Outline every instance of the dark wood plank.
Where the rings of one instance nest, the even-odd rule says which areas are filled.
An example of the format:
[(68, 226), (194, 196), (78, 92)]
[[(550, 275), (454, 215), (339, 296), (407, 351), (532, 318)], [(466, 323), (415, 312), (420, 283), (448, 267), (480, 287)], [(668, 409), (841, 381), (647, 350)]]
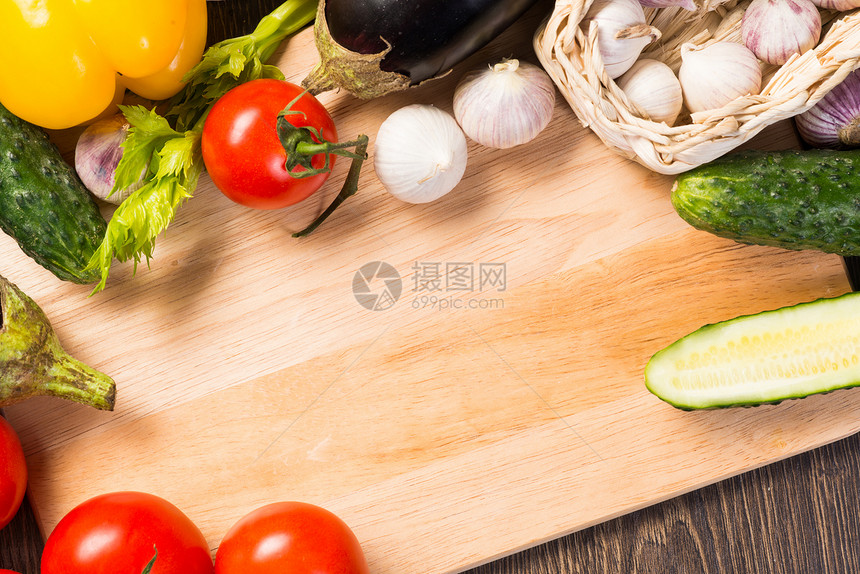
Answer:
[(756, 470), (472, 570), (468, 574), (541, 574), (606, 573), (713, 574), (746, 573), (769, 574), (843, 573), (860, 572), (860, 550), (856, 544), (860, 525), (858, 486), (860, 482), (860, 436), (856, 435), (830, 445)]
[(216, 1), (208, 0), (208, 34), (207, 39), (210, 44), (225, 39), (243, 35), (252, 32), (261, 18), (279, 6), (283, 0), (232, 0)]
[(0, 568), (10, 569), (23, 574), (39, 574), (39, 569), (41, 552), (43, 547), (43, 538), (36, 518), (27, 497), (11, 523), (0, 531)]

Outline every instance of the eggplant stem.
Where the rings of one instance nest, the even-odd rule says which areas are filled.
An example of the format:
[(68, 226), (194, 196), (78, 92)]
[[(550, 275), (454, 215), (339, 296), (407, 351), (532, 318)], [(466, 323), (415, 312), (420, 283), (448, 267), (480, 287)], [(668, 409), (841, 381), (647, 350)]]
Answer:
[(57, 349), (53, 355), (54, 363), (45, 371), (50, 377), (44, 384), (44, 394), (84, 404), (100, 410), (113, 410), (115, 402), (115, 384), (111, 378), (69, 355)]
[(314, 95), (337, 88), (343, 88), (361, 99), (370, 99), (394, 91), (404, 90), (412, 85), (411, 78), (405, 74), (384, 71), (381, 67), (382, 62), (391, 49), (391, 44), (382, 38), (386, 45), (385, 49), (375, 54), (365, 54), (351, 51), (338, 43), (331, 35), (326, 19), (325, 12), (326, 2), (320, 1), (314, 25), (315, 43), (319, 52), (319, 61), (302, 83)]
[(10, 405), (35, 396), (54, 396), (81, 403), (103, 410), (112, 410), (115, 402), (115, 383), (111, 378), (74, 358), (64, 350), (44, 313), (36, 303), (13, 284), (0, 276), (0, 313), (3, 317), (3, 327), (0, 331), (0, 406)]
[(322, 64), (317, 64), (312, 70), (307, 77), (303, 80), (302, 85), (306, 87), (309, 93), (315, 96), (325, 92), (333, 90), (337, 87), (335, 83), (331, 78)]

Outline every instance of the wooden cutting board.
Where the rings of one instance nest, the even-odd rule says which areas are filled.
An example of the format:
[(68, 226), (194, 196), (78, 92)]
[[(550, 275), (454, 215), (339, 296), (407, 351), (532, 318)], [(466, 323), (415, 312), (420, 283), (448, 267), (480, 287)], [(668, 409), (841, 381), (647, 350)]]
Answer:
[[(713, 412), (681, 412), (659, 401), (646, 391), (641, 377), (647, 359), (662, 347), (704, 324), (844, 292), (850, 289), (839, 257), (740, 245), (693, 230), (677, 217), (668, 202), (672, 182), (606, 150), (559, 99), (552, 125), (533, 143), (506, 152), (472, 145), (464, 181), (447, 197), (425, 206), (403, 204), (385, 193), (368, 162), (360, 192), (309, 238), (294, 240), (289, 234), (317, 215), (345, 177), (346, 162), (339, 164), (324, 196), (299, 207), (270, 213), (239, 207), (223, 197), (206, 177), (157, 246), (151, 266), (115, 265), (106, 291), (88, 298), (89, 289), (60, 282), (21, 253), (11, 238), (0, 237), (0, 270), (45, 309), (70, 353), (115, 377), (119, 396), (112, 414), (44, 397), (6, 409), (25, 446), (32, 479), (29, 487), (46, 535), (69, 509), (93, 495), (127, 489), (155, 492), (182, 508), (204, 532), (214, 551), (226, 530), (252, 508), (280, 500), (308, 500), (337, 512), (359, 535), (373, 572), (391, 574), (455, 572), (834, 440), (860, 429), (860, 391), (843, 391), (779, 405)], [(450, 111), (453, 86), (470, 69), (511, 55), (536, 62), (529, 40), (543, 14), (537, 9), (446, 78), (408, 92), (365, 103), (339, 92), (322, 95), (344, 137), (365, 132), (373, 140), (381, 120), (408, 102), (429, 103)], [(293, 38), (276, 57), (289, 80), (300, 81), (316, 60), (310, 29)], [(754, 147), (796, 146), (792, 128), (787, 123), (769, 128)], [(369, 311), (367, 294), (400, 296)], [(393, 270), (386, 280), (368, 280), (375, 268)], [(54, 135), (67, 151), (74, 133)]]

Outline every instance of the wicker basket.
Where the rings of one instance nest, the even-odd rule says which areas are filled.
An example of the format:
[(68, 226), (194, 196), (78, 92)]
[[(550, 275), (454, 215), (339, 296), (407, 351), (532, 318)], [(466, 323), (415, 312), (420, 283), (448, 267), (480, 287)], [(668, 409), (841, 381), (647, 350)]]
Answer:
[[(557, 0), (552, 14), (539, 28), (533, 41), (538, 58), (582, 123), (593, 130), (607, 146), (659, 173), (677, 174), (717, 158), (747, 141), (769, 125), (807, 110), (860, 65), (860, 9), (845, 13), (823, 12), (824, 31), (818, 45), (812, 50), (794, 57), (782, 66), (764, 66), (761, 94), (739, 98), (720, 109), (691, 114), (684, 109), (673, 127), (645, 119), (634, 111), (624, 94), (606, 74), (598, 51), (595, 25), (586, 32), (579, 26), (593, 0)], [(680, 46), (688, 41), (698, 44), (727, 40), (740, 42), (741, 17), (750, 0), (710, 4), (706, 0), (696, 13), (676, 8), (645, 9), (647, 22), (661, 30), (663, 38), (646, 48), (641, 56), (663, 61), (677, 73), (680, 63)]]

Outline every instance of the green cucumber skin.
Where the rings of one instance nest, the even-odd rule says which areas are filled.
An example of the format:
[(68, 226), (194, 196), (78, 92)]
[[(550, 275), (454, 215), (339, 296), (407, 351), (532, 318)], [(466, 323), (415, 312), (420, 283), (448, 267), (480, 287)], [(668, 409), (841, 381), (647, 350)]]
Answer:
[(853, 303), (860, 307), (860, 292), (850, 292), (840, 296), (823, 298), (790, 306), (747, 315), (743, 315), (717, 323), (705, 325), (683, 337), (666, 347), (655, 353), (648, 362), (644, 370), (645, 385), (649, 392), (668, 404), (682, 411), (713, 410), (727, 408), (745, 407), (749, 408), (766, 405), (776, 405), (787, 400), (801, 399), (813, 395), (826, 394), (839, 390), (848, 389), (860, 386), (860, 380), (821, 388), (808, 392), (794, 394), (790, 393), (774, 396), (771, 400), (736, 402), (713, 402), (709, 404), (693, 405), (674, 401), (660, 393), (649, 377), (649, 366), (661, 360), (662, 355), (669, 353), (675, 346), (693, 337), (706, 337), (710, 331), (722, 328), (730, 324), (739, 322), (763, 315), (772, 315), (790, 309), (796, 309), (809, 306), (821, 306), (831, 304), (841, 300), (858, 299)]
[(860, 151), (803, 150), (775, 152), (750, 151), (734, 153), (680, 175), (672, 191), (671, 200), (677, 214), (694, 227), (740, 243), (772, 246), (795, 250), (815, 250), (847, 256), (860, 254)]
[(768, 405), (778, 405), (787, 400), (795, 400), (805, 398), (814, 394), (824, 395), (835, 391), (852, 388), (860, 386), (860, 381), (851, 385), (841, 386), (837, 388), (819, 391), (815, 393), (788, 396), (770, 401), (741, 402), (733, 403), (724, 403), (706, 406), (693, 406), (681, 404), (676, 404), (652, 392), (654, 394), (663, 401), (679, 410), (688, 412), (739, 408), (753, 408)]
[(0, 104), (0, 229), (15, 239), (25, 253), (60, 279), (81, 284), (92, 284), (101, 279), (97, 270), (83, 271), (106, 234), (106, 222), (93, 198), (43, 130), (16, 117)]

